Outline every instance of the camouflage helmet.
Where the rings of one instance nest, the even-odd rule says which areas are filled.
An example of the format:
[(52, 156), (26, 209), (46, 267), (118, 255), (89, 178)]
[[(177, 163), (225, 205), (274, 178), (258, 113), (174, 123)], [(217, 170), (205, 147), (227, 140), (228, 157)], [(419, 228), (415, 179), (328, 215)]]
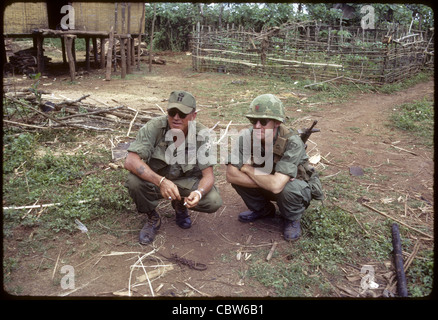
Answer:
[(283, 104), (277, 97), (272, 94), (264, 94), (255, 98), (251, 103), (249, 109), (249, 113), (245, 115), (248, 118), (259, 118), (274, 119), (284, 123), (285, 114)]

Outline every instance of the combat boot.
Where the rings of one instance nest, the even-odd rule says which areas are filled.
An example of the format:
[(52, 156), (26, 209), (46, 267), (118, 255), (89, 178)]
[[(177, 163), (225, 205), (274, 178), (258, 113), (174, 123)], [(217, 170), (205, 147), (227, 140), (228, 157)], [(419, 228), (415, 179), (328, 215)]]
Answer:
[(268, 203), (270, 204), (266, 206), (264, 210), (258, 211), (251, 211), (251, 210), (243, 212), (239, 214), (238, 219), (241, 222), (252, 222), (258, 219), (264, 218), (266, 217), (275, 215), (275, 211), (276, 211), (275, 207), (272, 203)]
[(145, 245), (150, 243), (154, 240), (156, 233), (160, 227), (161, 225), (161, 219), (158, 214), (154, 209), (153, 211), (147, 214), (146, 221), (143, 227), (140, 232), (139, 236), (139, 240), (140, 244)]
[(179, 201), (177, 200), (173, 200), (172, 203), (173, 208), (175, 209), (175, 213), (176, 223), (180, 228), (187, 229), (191, 227), (191, 222), (192, 224), (190, 217), (188, 213), (188, 209), (184, 206), (183, 202), (184, 200)]
[(284, 228), (283, 235), (285, 240), (288, 241), (294, 241), (301, 237), (301, 230), (300, 221), (298, 220), (294, 221), (286, 220), (285, 218), (284, 223)]

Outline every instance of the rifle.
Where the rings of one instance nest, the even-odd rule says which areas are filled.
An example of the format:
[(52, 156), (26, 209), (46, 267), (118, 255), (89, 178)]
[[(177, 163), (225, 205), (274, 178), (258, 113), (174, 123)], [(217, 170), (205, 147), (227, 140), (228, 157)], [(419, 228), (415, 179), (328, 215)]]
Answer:
[[(314, 120), (312, 124), (309, 128), (304, 128), (298, 131), (302, 140), (305, 145), (307, 141), (311, 134), (316, 132), (320, 132), (320, 129), (317, 129), (313, 127), (319, 122), (316, 120)], [(307, 149), (307, 144), (306, 147)]]

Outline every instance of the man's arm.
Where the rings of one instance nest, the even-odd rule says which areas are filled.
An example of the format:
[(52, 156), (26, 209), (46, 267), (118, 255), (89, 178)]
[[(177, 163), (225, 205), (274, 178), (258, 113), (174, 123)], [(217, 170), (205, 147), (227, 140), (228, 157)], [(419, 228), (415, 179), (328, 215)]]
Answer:
[(241, 171), (236, 167), (233, 165), (229, 164), (227, 165), (226, 176), (227, 182), (244, 187), (251, 188), (259, 188), (259, 185), (252, 179), (246, 174)]
[(181, 197), (178, 190), (177, 186), (171, 181), (167, 179), (162, 180), (163, 177), (154, 172), (140, 157), (137, 153), (132, 152), (128, 152), (124, 165), (125, 169), (138, 176), (139, 178), (152, 183), (159, 187), (162, 196), (166, 199), (170, 198), (181, 200)]
[(274, 174), (265, 174), (257, 169), (250, 165), (244, 164), (240, 171), (246, 175), (258, 185), (258, 187), (265, 189), (272, 192), (272, 193), (277, 194), (281, 192), (284, 188), (286, 184), (291, 178), (287, 175), (277, 172)]

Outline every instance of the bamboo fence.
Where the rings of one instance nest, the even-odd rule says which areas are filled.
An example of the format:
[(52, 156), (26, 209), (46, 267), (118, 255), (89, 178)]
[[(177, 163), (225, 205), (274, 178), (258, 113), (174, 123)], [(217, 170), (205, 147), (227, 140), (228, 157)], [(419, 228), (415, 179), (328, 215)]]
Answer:
[(200, 72), (225, 72), (241, 74), (256, 74), (271, 75), (296, 79), (310, 79), (316, 83), (334, 79), (376, 84), (391, 83), (400, 80), (425, 68), (433, 68), (434, 45), (433, 36), (433, 29), (425, 31), (412, 30), (405, 28), (382, 30), (377, 29), (369, 30), (358, 28), (322, 25), (314, 21), (291, 23), (257, 32), (245, 30), (241, 27), (216, 30), (198, 25), (194, 27), (191, 38), (192, 60), (193, 70)]

